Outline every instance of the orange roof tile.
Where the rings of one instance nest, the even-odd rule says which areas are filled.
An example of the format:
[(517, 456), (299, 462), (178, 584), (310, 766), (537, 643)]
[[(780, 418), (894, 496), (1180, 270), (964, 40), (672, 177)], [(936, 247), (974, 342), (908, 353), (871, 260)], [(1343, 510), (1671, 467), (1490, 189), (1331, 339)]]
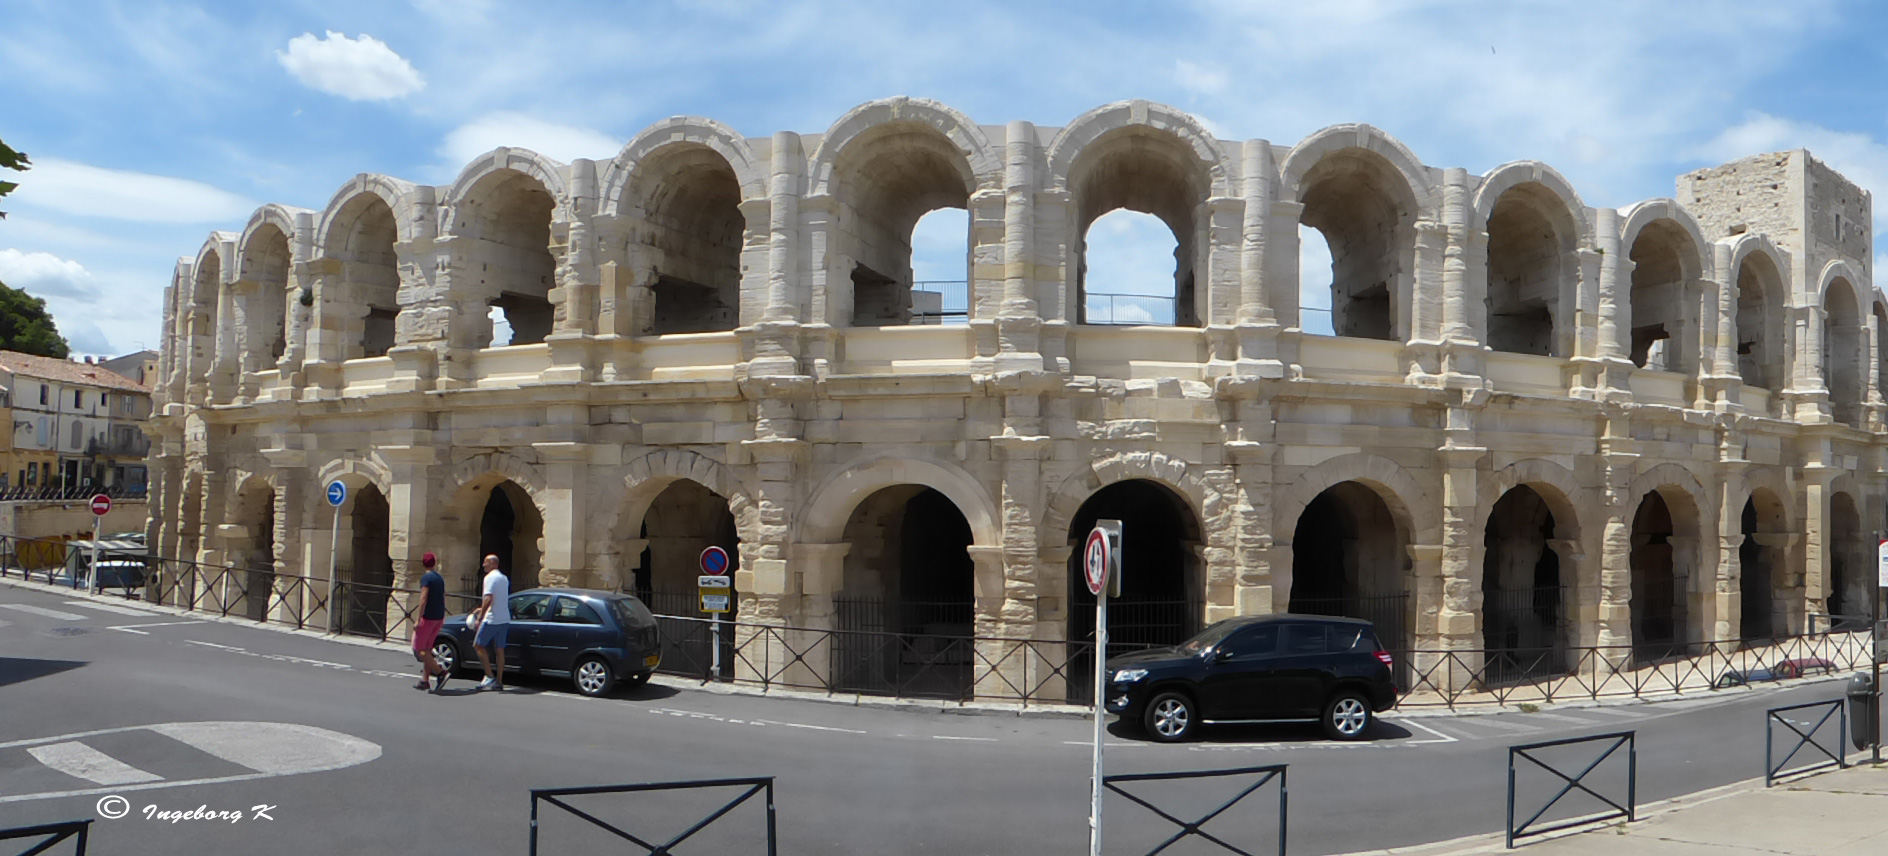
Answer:
[(151, 390), (135, 381), (97, 365), (0, 350), (0, 367), (17, 375), (72, 384), (86, 385), (148, 394)]

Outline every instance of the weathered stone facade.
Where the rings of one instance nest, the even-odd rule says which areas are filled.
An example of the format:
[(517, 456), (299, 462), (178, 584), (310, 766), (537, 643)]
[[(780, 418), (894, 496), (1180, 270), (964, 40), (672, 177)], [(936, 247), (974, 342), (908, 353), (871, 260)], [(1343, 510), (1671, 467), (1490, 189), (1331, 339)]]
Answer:
[[(1070, 547), (1096, 516), (1124, 516), (1136, 598), (1183, 604), (1172, 632), (1235, 614), (1390, 603), (1405, 647), (1531, 647), (1544, 630), (1573, 645), (1712, 640), (1807, 629), (1813, 612), (1866, 611), (1883, 508), (1883, 363), (1888, 304), (1872, 287), (1869, 196), (1799, 150), (1682, 176), (1677, 198), (1595, 210), (1546, 164), (1511, 162), (1482, 175), (1424, 165), (1398, 141), (1364, 124), (1327, 128), (1292, 146), (1217, 139), (1188, 114), (1140, 101), (1101, 106), (1064, 127), (980, 126), (936, 102), (895, 98), (858, 107), (823, 134), (744, 138), (710, 119), (674, 118), (649, 127), (610, 162), (557, 163), (518, 148), (491, 151), (442, 188), (362, 174), (319, 212), (270, 205), (179, 264), (166, 303), (153, 539), (161, 553), (323, 575), (332, 525), (320, 486), (338, 477), (356, 490), (340, 526), (343, 578), (411, 583), (422, 551), (439, 552), (455, 587), (471, 587), (479, 551), (509, 540), (513, 577), (606, 588), (686, 586), (700, 545), (737, 538), (742, 618), (801, 627), (863, 626), (846, 616), (854, 599), (961, 604), (965, 610), (887, 629), (1058, 640), (1088, 632), (1070, 576)], [(1097, 217), (1121, 207), (1158, 215), (1176, 234), (1175, 327), (1084, 324), (1084, 233)], [(910, 237), (917, 218), (941, 206), (969, 210), (967, 324), (911, 327)], [(1301, 332), (1299, 225), (1322, 231), (1333, 250), (1333, 337)], [(522, 344), (491, 348), (494, 306)], [(1491, 603), (1532, 598), (1494, 618)]]

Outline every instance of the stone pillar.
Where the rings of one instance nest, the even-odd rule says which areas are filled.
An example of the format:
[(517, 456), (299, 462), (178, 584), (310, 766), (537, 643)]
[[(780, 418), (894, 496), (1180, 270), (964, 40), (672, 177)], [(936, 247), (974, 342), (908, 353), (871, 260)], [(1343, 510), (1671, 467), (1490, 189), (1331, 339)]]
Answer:
[[(386, 497), (389, 507), (388, 553), (393, 565), (392, 587), (416, 589), (424, 570), (420, 559), (428, 551), (444, 556), (442, 547), (431, 543), (427, 522), (431, 519), (432, 485), (431, 471), (441, 460), (444, 449), (432, 446), (388, 446), (376, 447), (381, 457), (393, 467), (390, 489)], [(408, 639), (413, 628), (404, 620), (409, 609), (416, 618), (421, 605), (416, 594), (401, 603), (388, 603), (388, 639)], [(439, 569), (444, 578), (446, 570), (442, 565)]]
[(1630, 401), (1629, 375), (1632, 368), (1630, 340), (1631, 320), (1630, 287), (1633, 264), (1621, 249), (1621, 223), (1616, 209), (1597, 209), (1594, 232), (1600, 259), (1597, 296), (1598, 376), (1591, 385), (1599, 389), (1601, 398), (1610, 401)]
[(1792, 386), (1785, 396), (1792, 403), (1796, 421), (1805, 424), (1826, 424), (1833, 421), (1833, 413), (1829, 399), (1829, 388), (1823, 373), (1823, 354), (1825, 346), (1825, 311), (1819, 306), (1796, 306), (1789, 308), (1790, 321), (1797, 332), (1798, 349)]
[(533, 443), (543, 466), (547, 482), (542, 501), (545, 505), (540, 581), (542, 585), (585, 586), (591, 582), (584, 561), (586, 544), (584, 500), (589, 453), (589, 444), (580, 442)]
[(1599, 397), (1599, 379), (1602, 365), (1599, 361), (1600, 340), (1598, 299), (1599, 295), (1598, 282), (1603, 258), (1601, 254), (1592, 248), (1582, 247), (1570, 254), (1568, 260), (1577, 265), (1579, 276), (1576, 286), (1575, 303), (1571, 316), (1573, 323), (1573, 348), (1571, 354), (1576, 370), (1570, 385), (1571, 397), (1590, 400)]
[[(1596, 644), (1603, 647), (1601, 658), (1615, 665), (1630, 662), (1634, 637), (1631, 606), (1632, 584), (1632, 520), (1637, 510), (1638, 498), (1630, 495), (1629, 489), (1639, 460), (1632, 437), (1630, 412), (1617, 406), (1606, 406), (1601, 410), (1605, 418), (1600, 448), (1604, 465), (1604, 510), (1599, 575), (1599, 620)], [(1596, 657), (1595, 668), (1602, 666)]]
[[(1216, 614), (1209, 608), (1206, 618), (1208, 623), (1228, 617), (1274, 613), (1277, 596), (1275, 581), (1270, 560), (1273, 546), (1270, 515), (1273, 496), (1273, 463), (1277, 448), (1275, 443), (1245, 440), (1226, 443), (1226, 449), (1234, 465), (1236, 501), (1233, 516), (1237, 532), (1233, 602), (1226, 614)], [(1242, 423), (1249, 426), (1261, 419), (1269, 420), (1269, 402), (1239, 402), (1237, 406)]]
[[(1069, 671), (1069, 652), (1066, 644), (1069, 624), (1069, 560), (1075, 548), (1066, 543), (1039, 545), (1037, 556), (1037, 625), (1028, 659), (1026, 676), (1034, 696), (1051, 703), (1067, 697), (1068, 681), (1081, 679)], [(1060, 645), (1048, 640), (1064, 640)]]
[(1809, 616), (1827, 613), (1828, 586), (1831, 558), (1836, 548), (1830, 541), (1831, 483), (1840, 474), (1835, 468), (1824, 465), (1819, 459), (1813, 461), (1802, 469), (1804, 495), (1802, 513), (1804, 531), (1803, 632), (1814, 632), (1828, 629), (1829, 623), (1823, 620), (1813, 620)]
[[(754, 589), (768, 588), (767, 596), (797, 601), (796, 618), (786, 623), (793, 627), (742, 629), (749, 634), (771, 634), (755, 641), (759, 648), (751, 648), (747, 658), (755, 667), (764, 667), (772, 680), (794, 686), (833, 689), (830, 669), (835, 640), (817, 631), (836, 630), (834, 599), (843, 587), (844, 561), (851, 543), (801, 543), (792, 544), (790, 550), (792, 571), (786, 571), (787, 562), (769, 566), (769, 572), (754, 576)], [(773, 566), (781, 569), (779, 578), (774, 577)], [(782, 622), (767, 621), (763, 624), (778, 624)], [(752, 668), (738, 664), (736, 668)]]
[(539, 377), (543, 383), (588, 383), (596, 378), (598, 356), (594, 338), (598, 331), (598, 293), (600, 288), (596, 262), (596, 238), (591, 224), (597, 209), (597, 184), (594, 161), (579, 159), (571, 164), (569, 212), (566, 244), (555, 271), (556, 286), (548, 294), (554, 308), (554, 331), (544, 339), (550, 352), (551, 364)]

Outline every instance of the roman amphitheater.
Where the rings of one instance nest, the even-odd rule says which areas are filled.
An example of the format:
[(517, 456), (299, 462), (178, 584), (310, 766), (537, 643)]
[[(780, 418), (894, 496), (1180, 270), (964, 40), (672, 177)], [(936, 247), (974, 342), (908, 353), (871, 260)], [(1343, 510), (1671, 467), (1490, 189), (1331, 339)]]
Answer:
[[(1664, 646), (1810, 632), (1873, 607), (1875, 540), (1882, 527), (1888, 303), (1873, 287), (1870, 196), (1803, 150), (1764, 155), (1678, 177), (1675, 198), (1593, 209), (1550, 165), (1515, 161), (1484, 173), (1429, 165), (1370, 125), (1332, 126), (1291, 145), (1218, 139), (1189, 114), (1140, 100), (1105, 105), (1059, 128), (979, 124), (936, 102), (899, 98), (860, 105), (822, 133), (747, 138), (710, 119), (674, 117), (644, 129), (611, 160), (565, 162), (502, 147), (467, 165), (450, 187), (357, 175), (317, 211), (268, 204), (179, 263), (167, 294), (151, 541), (162, 555), (323, 579), (333, 553), (344, 583), (411, 586), (423, 551), (439, 553), (455, 590), (472, 590), (481, 553), (498, 552), (515, 588), (559, 584), (639, 592), (661, 611), (687, 610), (701, 548), (720, 543), (737, 557), (738, 618), (748, 624), (949, 638), (1080, 640), (1092, 633), (1092, 601), (1071, 562), (1072, 547), (1099, 517), (1125, 522), (1125, 589), (1111, 622), (1117, 640), (1170, 643), (1221, 617), (1291, 610), (1372, 617), (1391, 648), (1426, 652)], [(1123, 325), (1085, 289), (1088, 227), (1117, 208), (1158, 216), (1177, 239), (1166, 324)], [(917, 219), (941, 207), (968, 210), (964, 282), (913, 283), (911, 236)], [(1317, 231), (1331, 248), (1329, 335), (1315, 335), (1300, 299), (1300, 227)], [(338, 478), (353, 494), (332, 516), (322, 486)], [(954, 286), (964, 311), (938, 309)]]

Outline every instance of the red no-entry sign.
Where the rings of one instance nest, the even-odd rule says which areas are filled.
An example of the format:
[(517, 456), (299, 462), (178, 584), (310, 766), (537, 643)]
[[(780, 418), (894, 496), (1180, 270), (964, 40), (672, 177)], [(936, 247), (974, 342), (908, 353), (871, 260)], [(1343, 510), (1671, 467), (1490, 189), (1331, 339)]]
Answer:
[(93, 514), (102, 517), (110, 511), (111, 507), (111, 500), (106, 494), (97, 494), (92, 497), (90, 503), (90, 507)]

